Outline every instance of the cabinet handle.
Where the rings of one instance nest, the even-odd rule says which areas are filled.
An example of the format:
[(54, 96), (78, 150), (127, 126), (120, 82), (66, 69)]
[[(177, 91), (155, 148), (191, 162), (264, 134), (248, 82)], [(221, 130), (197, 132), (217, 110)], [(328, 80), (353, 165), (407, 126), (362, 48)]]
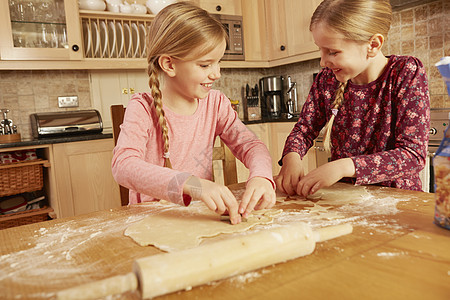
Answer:
[(122, 88), (122, 94), (128, 94), (128, 89), (126, 88)]
[(216, 6), (216, 11), (221, 11), (222, 9), (223, 8), (219, 5)]
[(76, 52), (79, 50), (79, 46), (75, 44), (75, 45), (72, 46), (72, 50)]
[(130, 94), (134, 94), (135, 93), (135, 89), (134, 88), (130, 88), (130, 90), (129, 88)]
[(287, 48), (283, 45), (281, 45), (280, 50), (283, 51)]

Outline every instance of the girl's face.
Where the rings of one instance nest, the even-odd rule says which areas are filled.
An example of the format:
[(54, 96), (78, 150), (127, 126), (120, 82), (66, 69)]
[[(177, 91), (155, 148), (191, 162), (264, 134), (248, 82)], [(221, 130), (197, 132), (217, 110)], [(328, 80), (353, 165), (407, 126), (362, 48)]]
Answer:
[(320, 63), (321, 67), (327, 67), (332, 70), (338, 81), (345, 82), (351, 79), (354, 84), (367, 84), (367, 74), (369, 65), (368, 52), (368, 48), (369, 42), (363, 43), (352, 41), (344, 38), (342, 34), (332, 30), (324, 23), (319, 23), (313, 28), (312, 32), (315, 43), (320, 48), (321, 59)]
[(175, 59), (173, 64), (174, 70), (174, 76), (171, 76), (170, 81), (170, 85), (174, 92), (181, 98), (191, 101), (194, 99), (200, 99), (205, 98), (211, 89), (214, 82), (221, 77), (219, 64), (224, 54), (226, 46), (225, 40), (220, 44), (211, 52), (197, 59), (185, 61)]

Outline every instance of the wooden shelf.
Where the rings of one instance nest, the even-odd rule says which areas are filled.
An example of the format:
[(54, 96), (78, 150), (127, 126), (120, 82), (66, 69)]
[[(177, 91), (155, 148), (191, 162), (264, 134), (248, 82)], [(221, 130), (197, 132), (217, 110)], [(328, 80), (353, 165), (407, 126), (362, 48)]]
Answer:
[(113, 19), (120, 20), (143, 21), (151, 21), (154, 19), (155, 15), (149, 14), (130, 14), (118, 13), (114, 13), (107, 11), (102, 11), (84, 10), (80, 10), (79, 12), (80, 18), (88, 18)]

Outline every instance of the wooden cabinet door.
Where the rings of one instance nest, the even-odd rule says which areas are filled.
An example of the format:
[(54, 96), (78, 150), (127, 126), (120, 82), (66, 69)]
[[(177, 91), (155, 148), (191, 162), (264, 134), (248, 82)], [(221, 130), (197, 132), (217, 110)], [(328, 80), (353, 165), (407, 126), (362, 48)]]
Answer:
[[(266, 24), (267, 39), (268, 45), (268, 52), (269, 60), (272, 60), (284, 58), (288, 56), (288, 49), (289, 49), (287, 32), (286, 19), (285, 0), (265, 0)], [(298, 15), (301, 12), (297, 12)]]
[(266, 30), (266, 17), (264, 0), (243, 0), (242, 3), (243, 31), (244, 37), (245, 61), (251, 62), (252, 61), (268, 61), (268, 49), (269, 45)]
[(54, 160), (54, 166), (59, 203), (60, 217), (68, 217), (100, 210), (104, 210), (121, 206), (119, 188), (112, 176), (111, 168), (112, 152), (114, 145), (112, 139), (100, 139), (102, 140), (85, 141), (69, 143), (53, 144)]
[(304, 0), (300, 1), (296, 0), (285, 0), (286, 24), (287, 39), (289, 44), (288, 55), (292, 56), (309, 52), (318, 51), (318, 48), (315, 44), (309, 28), (311, 17), (316, 8), (322, 0)]
[[(291, 58), (293, 62), (308, 59), (319, 57), (318, 49), (313, 40), (309, 28), (310, 19), (315, 9), (322, 0), (284, 0), (280, 1), (274, 0), (265, 0), (267, 25), (267, 29), (269, 49), (269, 61)], [(286, 61), (287, 64), (291, 61)]]
[(68, 0), (34, 1), (22, 2), (26, 4), (34, 5), (35, 10), (30, 11), (39, 11), (37, 6), (47, 4), (50, 17), (43, 17), (42, 14), (30, 13), (18, 15), (13, 7), (10, 14), (9, 0), (0, 1), (0, 52), (1, 60), (82, 60), (82, 49), (80, 23), (78, 17), (78, 5), (77, 1)]
[[(254, 132), (257, 137), (269, 148), (270, 144), (270, 137), (269, 128), (267, 123), (261, 123), (259, 124), (255, 124), (247, 125), (247, 128)], [(238, 182), (246, 182), (248, 178), (249, 174), (249, 171), (242, 162), (237, 159)]]
[(91, 87), (91, 96), (94, 108), (98, 110), (101, 114), (104, 128), (112, 128), (110, 112), (110, 105), (121, 104), (126, 106), (134, 93), (145, 92), (149, 92), (148, 76), (145, 70), (141, 70), (139, 71), (126, 71), (122, 72), (112, 71), (90, 71)]
[[(281, 168), (278, 164), (278, 161), (281, 159), (286, 139), (292, 130), (296, 122), (281, 122), (279, 123), (270, 123), (271, 129), (270, 131), (271, 133), (272, 142), (270, 150), (273, 161), (273, 166), (274, 174), (278, 175)], [(303, 159), (305, 171), (305, 175), (310, 171), (316, 167), (316, 159), (314, 151), (314, 147), (311, 147)]]

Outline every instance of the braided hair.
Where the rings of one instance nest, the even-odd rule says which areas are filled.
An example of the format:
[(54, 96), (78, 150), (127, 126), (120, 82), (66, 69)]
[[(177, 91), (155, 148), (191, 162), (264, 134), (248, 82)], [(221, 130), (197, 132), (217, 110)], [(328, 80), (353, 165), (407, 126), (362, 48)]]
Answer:
[[(376, 34), (381, 34), (387, 38), (392, 19), (392, 12), (389, 0), (323, 0), (316, 9), (311, 18), (310, 27), (310, 32), (319, 24), (324, 24), (337, 32), (341, 33), (346, 39), (358, 42), (367, 42)], [(347, 82), (341, 82), (336, 91), (335, 98), (331, 106), (332, 115), (330, 119), (325, 126), (324, 148), (330, 152), (331, 144), (330, 136), (333, 123), (338, 111), (344, 100), (344, 92), (347, 86)]]
[(162, 136), (163, 144), (164, 167), (172, 168), (169, 156), (169, 141), (168, 128), (162, 103), (161, 80), (162, 70), (158, 59), (163, 55), (167, 55), (173, 58), (183, 60), (193, 60), (210, 52), (221, 43), (225, 40), (228, 41), (227, 33), (219, 20), (211, 16), (208, 12), (189, 2), (177, 2), (166, 7), (157, 14), (149, 27), (147, 39), (147, 56), (149, 83), (150, 91), (153, 98), (153, 104)]

